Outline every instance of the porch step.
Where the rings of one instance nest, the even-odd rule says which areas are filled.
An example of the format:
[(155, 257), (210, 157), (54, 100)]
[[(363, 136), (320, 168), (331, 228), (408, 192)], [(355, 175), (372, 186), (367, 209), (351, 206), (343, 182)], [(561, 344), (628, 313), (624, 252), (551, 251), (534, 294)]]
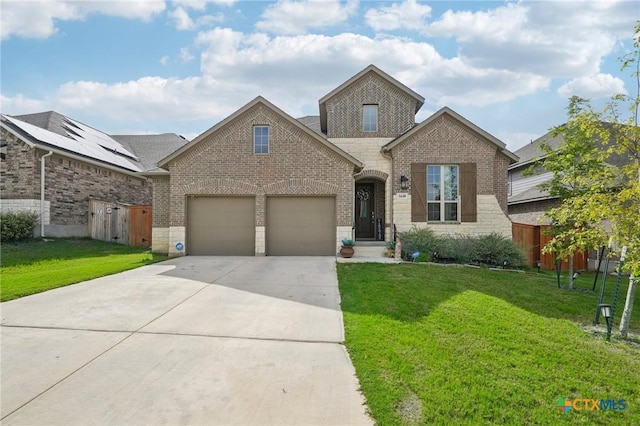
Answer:
[(368, 243), (364, 244), (359, 242), (357, 242), (354, 248), (354, 258), (381, 258), (388, 257), (387, 252), (386, 243), (382, 242), (376, 242), (376, 244)]

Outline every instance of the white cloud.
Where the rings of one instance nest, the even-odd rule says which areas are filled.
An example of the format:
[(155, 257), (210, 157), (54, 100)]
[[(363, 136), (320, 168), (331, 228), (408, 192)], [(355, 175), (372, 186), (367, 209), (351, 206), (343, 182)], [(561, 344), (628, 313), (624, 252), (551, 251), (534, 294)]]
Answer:
[(61, 0), (37, 1), (6, 0), (2, 2), (1, 25), (0, 35), (3, 40), (13, 36), (32, 38), (46, 38), (57, 32), (55, 21), (63, 21), (80, 20), (93, 13), (130, 19), (140, 19), (146, 21), (150, 20), (154, 15), (163, 11), (166, 3), (162, 0), (118, 1), (101, 1), (89, 0), (85, 1)]
[(358, 10), (358, 0), (348, 0), (345, 4), (338, 0), (305, 0), (301, 1), (279, 0), (278, 2), (268, 7), (261, 16), (262, 20), (256, 23), (257, 29), (278, 34), (305, 34), (309, 29), (328, 28), (343, 23)]
[(415, 0), (408, 0), (402, 3), (395, 3), (390, 6), (384, 6), (377, 9), (369, 9), (365, 15), (365, 19), (368, 25), (377, 31), (390, 31), (400, 29), (422, 30), (426, 24), (425, 20), (431, 15), (431, 7), (427, 5), (417, 3)]
[(194, 23), (187, 11), (183, 7), (179, 7), (174, 10), (168, 13), (169, 17), (173, 19), (176, 29), (184, 31), (185, 30), (190, 30), (194, 27)]
[(205, 10), (206, 6), (210, 3), (225, 6), (230, 6), (234, 4), (238, 0), (173, 0), (172, 4), (184, 7), (185, 8), (190, 8), (196, 10)]
[(192, 30), (204, 26), (209, 26), (215, 23), (224, 21), (224, 15), (220, 13), (213, 15), (206, 15), (200, 16), (194, 21), (190, 16), (187, 10), (180, 6), (167, 14), (174, 21), (176, 29), (183, 31)]
[(599, 73), (594, 75), (585, 77), (578, 77), (563, 85), (558, 90), (558, 94), (564, 98), (568, 98), (575, 95), (585, 98), (600, 98), (609, 97), (616, 94), (627, 94), (623, 80), (608, 74)]
[[(245, 34), (226, 28), (218, 28), (200, 33), (195, 43), (203, 48), (201, 64), (202, 73), (230, 84), (244, 86), (249, 93), (269, 95), (289, 92), (290, 100), (283, 96), (285, 104), (299, 107), (301, 99), (318, 99), (346, 79), (371, 63), (375, 64), (424, 96), (432, 103), (442, 105), (447, 103), (485, 105), (513, 99), (549, 87), (550, 79), (530, 73), (505, 70), (477, 68), (461, 60), (443, 58), (429, 43), (409, 41), (402, 38), (372, 38), (362, 35), (346, 33), (334, 36), (308, 35), (270, 37), (264, 34)], [(327, 74), (336, 76), (334, 81), (328, 81)]]
[(169, 57), (169, 56), (164, 55), (166, 56), (161, 57), (159, 61), (163, 66), (167, 65), (168, 62), (170, 58)]
[(191, 54), (191, 53), (187, 47), (184, 47), (180, 49), (180, 57), (183, 62), (189, 62), (196, 58)]
[(453, 37), (458, 41), (460, 58), (474, 66), (482, 68), (499, 68), (534, 73), (549, 77), (571, 77), (598, 73), (602, 58), (613, 51), (617, 38), (630, 35), (638, 15), (637, 3), (629, 1), (594, 2), (590, 1), (570, 2), (552, 2), (520, 1), (484, 11), (448, 11), (424, 30), (430, 37)]

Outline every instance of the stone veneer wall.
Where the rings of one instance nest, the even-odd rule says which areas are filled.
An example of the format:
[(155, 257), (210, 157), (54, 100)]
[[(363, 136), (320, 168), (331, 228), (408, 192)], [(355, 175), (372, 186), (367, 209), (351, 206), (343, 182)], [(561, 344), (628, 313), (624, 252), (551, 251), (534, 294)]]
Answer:
[(392, 205), (392, 184), (390, 178), (392, 166), (390, 158), (382, 155), (381, 148), (392, 140), (392, 138), (334, 138), (329, 141), (361, 161), (364, 165), (364, 170), (354, 177), (358, 180), (376, 182), (376, 214), (379, 218), (381, 213), (385, 223), (385, 240), (388, 241), (392, 238), (392, 211), (391, 213)]
[(437, 235), (454, 235), (458, 234), (467, 235), (484, 235), (495, 232), (510, 238), (512, 237), (512, 224), (510, 220), (503, 212), (501, 207), (493, 195), (478, 195), (477, 202), (477, 222), (467, 222), (452, 224), (444, 223), (422, 222), (411, 222), (411, 194), (396, 194), (393, 199), (394, 217), (398, 232), (402, 232), (410, 230), (414, 226), (419, 228), (430, 227)]
[[(45, 200), (50, 201), (50, 227), (64, 236), (64, 227), (88, 226), (88, 217), (89, 199), (144, 205), (151, 205), (152, 197), (151, 187), (146, 180), (60, 155), (56, 154), (45, 158)], [(40, 157), (47, 152), (31, 147), (6, 130), (2, 128), (2, 139), (8, 142), (6, 159), (1, 161), (0, 172), (0, 189), (2, 199), (40, 199)], [(47, 232), (51, 236), (58, 236)]]
[[(401, 134), (414, 125), (417, 100), (406, 92), (401, 90), (373, 72), (370, 72), (326, 101), (327, 119), (327, 138), (393, 138)], [(362, 107), (365, 103), (378, 105), (378, 132), (363, 132)]]
[[(265, 203), (267, 195), (336, 195), (336, 226), (351, 228), (353, 217), (353, 164), (263, 104), (257, 104), (168, 164), (170, 176), (168, 207), (168, 225), (160, 217), (156, 223), (156, 214), (164, 215), (164, 201), (158, 201), (158, 206), (154, 205), (154, 227), (169, 227), (169, 244), (170, 254), (182, 254), (172, 251), (176, 241), (185, 241), (186, 231), (186, 195), (254, 195), (256, 199), (256, 250), (264, 247), (264, 240), (258, 235), (265, 225)], [(253, 154), (253, 129), (254, 125), (268, 125), (270, 129), (269, 154)]]

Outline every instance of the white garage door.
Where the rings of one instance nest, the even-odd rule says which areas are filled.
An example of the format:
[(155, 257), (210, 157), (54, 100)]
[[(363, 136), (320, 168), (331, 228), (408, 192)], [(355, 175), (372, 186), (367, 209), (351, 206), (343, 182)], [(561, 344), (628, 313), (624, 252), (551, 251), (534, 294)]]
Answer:
[(336, 251), (336, 202), (335, 197), (316, 196), (268, 196), (266, 202), (266, 254), (274, 256), (290, 256), (335, 255)]
[(255, 197), (247, 197), (193, 196), (188, 198), (187, 207), (187, 255), (255, 255)]

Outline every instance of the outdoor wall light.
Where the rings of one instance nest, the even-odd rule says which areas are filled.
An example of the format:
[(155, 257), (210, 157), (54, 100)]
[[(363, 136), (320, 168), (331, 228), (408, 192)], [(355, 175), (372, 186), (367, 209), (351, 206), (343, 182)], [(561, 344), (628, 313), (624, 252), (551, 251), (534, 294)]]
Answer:
[(400, 186), (402, 190), (407, 190), (409, 185), (409, 179), (407, 176), (403, 175), (401, 175), (400, 180)]
[(607, 340), (611, 340), (610, 339), (612, 324), (612, 320), (611, 305), (607, 304), (600, 304), (599, 306), (601, 315), (605, 318), (607, 326)]

